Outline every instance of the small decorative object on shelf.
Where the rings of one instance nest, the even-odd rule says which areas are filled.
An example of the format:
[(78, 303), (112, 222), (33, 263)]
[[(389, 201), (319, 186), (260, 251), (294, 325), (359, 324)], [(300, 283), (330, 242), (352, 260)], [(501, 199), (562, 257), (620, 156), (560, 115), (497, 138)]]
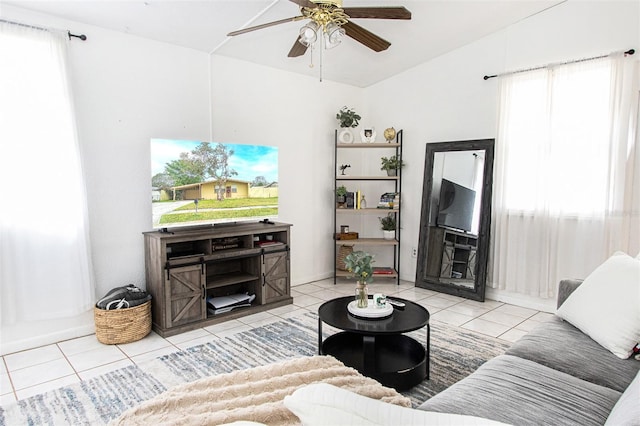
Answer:
[(385, 217), (379, 218), (381, 224), (381, 228), (383, 231), (383, 238), (387, 240), (391, 240), (395, 238), (396, 224), (396, 219), (394, 213), (390, 213)]
[(360, 207), (361, 209), (365, 209), (367, 208), (367, 204), (364, 193), (363, 195), (362, 193), (360, 201)]
[(388, 158), (386, 157), (381, 157), (381, 170), (386, 170), (388, 176), (397, 176), (397, 170), (404, 166), (405, 164), (396, 154)]
[(362, 130), (360, 134), (362, 143), (374, 143), (376, 138), (377, 134), (374, 128), (366, 128)]
[(373, 281), (373, 271), (372, 267), (373, 259), (372, 255), (363, 251), (354, 251), (345, 257), (345, 264), (346, 270), (354, 274), (354, 276), (357, 280), (357, 285), (355, 291), (357, 306), (359, 308), (368, 308), (368, 293), (367, 284)]
[(336, 201), (337, 203), (339, 208), (343, 208), (346, 202), (347, 188), (343, 185), (342, 185), (336, 188)]
[(351, 132), (350, 128), (354, 128), (358, 126), (361, 116), (357, 114), (354, 110), (345, 106), (336, 114), (336, 118), (340, 121), (340, 127), (344, 130), (341, 130), (338, 137), (341, 143), (353, 143), (354, 139), (353, 133)]
[(391, 143), (396, 136), (396, 130), (392, 127), (385, 129), (384, 134), (385, 140), (389, 143)]
[(340, 167), (341, 175), (345, 176), (345, 170), (350, 167), (352, 167), (348, 164), (342, 164)]
[(357, 232), (347, 232), (343, 233), (340, 233), (336, 235), (336, 239), (339, 240), (351, 240), (358, 239), (359, 235), (359, 233)]

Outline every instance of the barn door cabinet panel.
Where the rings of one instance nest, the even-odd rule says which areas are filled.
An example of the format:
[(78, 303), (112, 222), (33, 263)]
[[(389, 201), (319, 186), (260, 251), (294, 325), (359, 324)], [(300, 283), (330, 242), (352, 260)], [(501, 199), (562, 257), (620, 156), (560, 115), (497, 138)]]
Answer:
[(265, 252), (263, 258), (263, 283), (262, 292), (263, 302), (268, 303), (286, 299), (290, 294), (289, 263), (289, 250), (281, 250), (272, 252)]
[[(157, 231), (144, 233), (146, 289), (153, 297), (152, 304), (153, 330), (165, 337), (291, 303), (289, 254), (290, 250), (290, 224), (278, 223), (269, 224), (260, 222), (207, 228), (177, 230), (170, 232)], [(223, 312), (211, 309), (207, 302), (209, 298), (228, 296), (246, 293), (254, 297), (250, 305)]]

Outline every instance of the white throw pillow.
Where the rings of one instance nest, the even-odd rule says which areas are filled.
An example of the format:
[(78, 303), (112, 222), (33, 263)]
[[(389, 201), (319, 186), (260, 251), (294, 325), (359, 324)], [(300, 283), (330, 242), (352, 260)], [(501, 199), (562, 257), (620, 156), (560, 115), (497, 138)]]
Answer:
[(557, 311), (557, 315), (572, 324), (618, 357), (625, 359), (631, 355), (633, 347), (640, 341), (640, 261), (622, 252), (617, 252), (591, 273), (584, 281), (567, 299)]
[(453, 426), (504, 426), (506, 424), (478, 417), (444, 413), (431, 412), (404, 407), (369, 398), (344, 389), (325, 383), (315, 383), (298, 389), (292, 395), (284, 397), (284, 405), (298, 417), (304, 426), (349, 425), (351, 426), (408, 425)]
[(640, 425), (640, 371), (631, 383), (621, 396), (614, 406), (604, 425), (606, 426), (622, 426), (620, 425), (633, 426)]

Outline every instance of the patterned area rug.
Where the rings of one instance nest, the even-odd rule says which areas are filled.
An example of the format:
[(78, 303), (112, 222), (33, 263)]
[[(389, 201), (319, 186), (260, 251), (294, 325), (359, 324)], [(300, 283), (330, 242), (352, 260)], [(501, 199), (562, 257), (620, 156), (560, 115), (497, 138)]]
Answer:
[[(104, 425), (115, 419), (124, 411), (163, 392), (171, 387), (209, 376), (262, 365), (297, 357), (317, 355), (317, 314), (308, 313), (301, 316), (277, 322), (198, 346), (150, 360), (135, 366), (126, 367), (80, 383), (67, 386), (0, 407), (0, 425), (34, 424), (65, 425)], [(431, 379), (401, 394), (411, 398), (414, 407), (468, 375), (488, 360), (504, 352), (509, 347), (508, 343), (471, 331), (466, 331), (434, 321), (431, 326)], [(409, 334), (421, 343), (425, 341), (425, 331), (421, 330)], [(325, 326), (322, 331), (331, 335), (330, 327)]]

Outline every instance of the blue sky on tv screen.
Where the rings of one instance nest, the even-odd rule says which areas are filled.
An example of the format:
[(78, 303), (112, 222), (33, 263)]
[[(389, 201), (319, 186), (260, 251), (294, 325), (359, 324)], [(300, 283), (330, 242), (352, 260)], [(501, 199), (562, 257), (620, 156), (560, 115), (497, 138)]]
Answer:
[[(264, 176), (269, 183), (278, 181), (278, 148), (273, 146), (237, 144), (222, 142), (226, 147), (234, 152), (229, 161), (229, 167), (239, 174), (232, 178), (247, 181), (252, 181), (258, 176)], [(163, 172), (166, 164), (179, 158), (181, 152), (190, 152), (202, 142), (198, 141), (159, 139), (151, 139), (151, 176)], [(219, 142), (207, 142), (215, 146)]]

